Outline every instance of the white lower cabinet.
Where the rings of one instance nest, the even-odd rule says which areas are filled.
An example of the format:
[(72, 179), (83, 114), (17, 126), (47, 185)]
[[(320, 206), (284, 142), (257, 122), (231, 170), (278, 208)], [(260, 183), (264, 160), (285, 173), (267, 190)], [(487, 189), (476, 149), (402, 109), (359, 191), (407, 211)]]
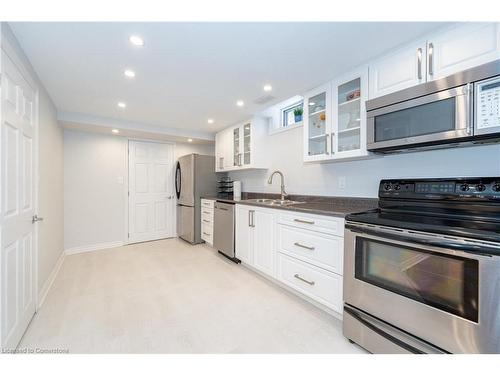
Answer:
[(335, 217), (309, 214), (237, 204), (236, 209), (235, 239), (236, 257), (245, 264), (275, 279), (286, 286), (342, 315), (343, 233), (344, 219)]
[(201, 199), (201, 238), (207, 243), (213, 247), (213, 233), (214, 211), (214, 205), (215, 201), (206, 199)]
[(274, 276), (275, 253), (274, 249), (275, 237), (275, 210), (257, 207), (237, 205), (236, 210), (236, 234), (235, 247), (236, 257), (245, 263), (270, 276)]
[(341, 315), (342, 312), (342, 276), (304, 262), (280, 253), (278, 256), (278, 280), (330, 308)]

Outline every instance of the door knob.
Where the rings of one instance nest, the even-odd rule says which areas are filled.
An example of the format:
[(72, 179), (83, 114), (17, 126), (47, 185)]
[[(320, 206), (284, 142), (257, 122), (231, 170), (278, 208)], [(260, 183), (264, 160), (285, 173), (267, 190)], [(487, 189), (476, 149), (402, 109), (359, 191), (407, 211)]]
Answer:
[(35, 214), (32, 218), (32, 223), (34, 223), (39, 221), (43, 221), (43, 217), (39, 217)]

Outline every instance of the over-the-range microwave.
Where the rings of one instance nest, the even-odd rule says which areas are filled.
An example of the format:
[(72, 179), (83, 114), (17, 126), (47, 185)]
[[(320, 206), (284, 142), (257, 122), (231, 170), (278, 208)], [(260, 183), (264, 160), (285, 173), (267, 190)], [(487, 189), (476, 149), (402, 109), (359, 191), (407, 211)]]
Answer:
[(380, 153), (389, 153), (438, 148), (487, 143), (500, 141), (500, 59), (435, 81), (422, 84), (367, 101), (367, 150)]

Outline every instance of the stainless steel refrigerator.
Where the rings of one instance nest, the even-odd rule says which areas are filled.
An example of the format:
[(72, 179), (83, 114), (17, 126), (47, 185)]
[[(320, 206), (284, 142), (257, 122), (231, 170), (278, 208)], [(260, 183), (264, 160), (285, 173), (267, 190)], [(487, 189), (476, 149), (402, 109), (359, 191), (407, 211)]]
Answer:
[(193, 244), (201, 243), (201, 206), (201, 196), (211, 196), (215, 197), (217, 193), (217, 180), (215, 170), (215, 157), (211, 156), (195, 154), (188, 154), (179, 158), (177, 163), (175, 177), (175, 185), (177, 200), (177, 233), (179, 237)]

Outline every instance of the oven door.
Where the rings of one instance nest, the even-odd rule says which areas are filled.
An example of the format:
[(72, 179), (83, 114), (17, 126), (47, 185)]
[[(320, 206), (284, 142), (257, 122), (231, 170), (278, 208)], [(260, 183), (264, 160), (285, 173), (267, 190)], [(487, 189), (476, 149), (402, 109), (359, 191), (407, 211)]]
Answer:
[(451, 353), (500, 353), (500, 295), (497, 290), (500, 283), (500, 268), (499, 257), (482, 253), (478, 242), (455, 238), (399, 230), (383, 227), (365, 227), (350, 223), (345, 233), (344, 294), (345, 304), (356, 308), (426, 342)]
[(445, 143), (452, 142), (472, 135), (471, 120), (472, 111), (471, 96), (472, 86), (466, 85), (443, 91), (369, 111), (367, 115), (367, 149), (373, 151), (390, 151), (411, 148), (421, 145)]

